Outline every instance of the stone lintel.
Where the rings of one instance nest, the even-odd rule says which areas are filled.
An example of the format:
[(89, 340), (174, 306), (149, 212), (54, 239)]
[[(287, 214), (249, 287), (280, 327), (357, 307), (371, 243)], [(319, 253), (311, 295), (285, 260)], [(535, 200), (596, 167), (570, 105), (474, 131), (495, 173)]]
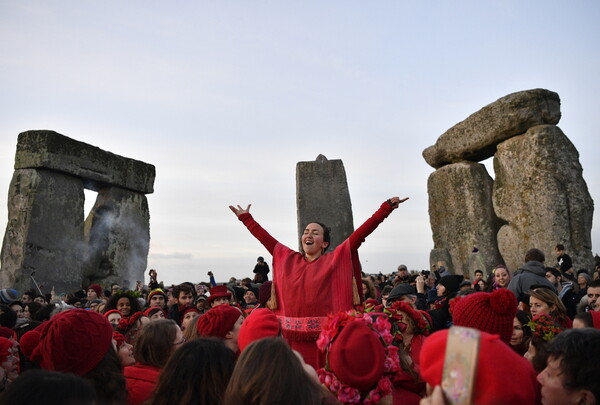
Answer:
[(15, 160), (15, 169), (40, 168), (50, 169), (76, 176), (81, 178), (86, 188), (96, 191), (109, 185), (113, 185), (146, 194), (152, 193), (155, 176), (155, 167), (144, 162), (120, 156), (91, 145), (75, 140), (50, 130), (31, 130), (20, 134), (18, 138), (17, 149)]

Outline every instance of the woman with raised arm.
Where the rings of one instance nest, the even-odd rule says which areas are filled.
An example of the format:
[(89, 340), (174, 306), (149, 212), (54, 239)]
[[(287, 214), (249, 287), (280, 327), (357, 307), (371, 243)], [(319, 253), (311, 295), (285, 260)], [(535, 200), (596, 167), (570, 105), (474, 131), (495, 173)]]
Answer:
[(259, 225), (249, 212), (251, 205), (246, 208), (230, 206), (232, 210), (248, 229), (265, 247), (273, 257), (273, 275), (272, 294), (268, 306), (273, 310), (281, 322), (283, 335), (293, 348), (302, 354), (306, 362), (316, 368), (321, 368), (324, 364), (315, 343), (327, 314), (350, 310), (355, 305), (360, 305), (363, 299), (361, 285), (361, 268), (358, 258), (358, 249), (368, 235), (372, 233), (389, 214), (408, 198), (392, 197), (383, 203), (371, 217), (330, 253), (325, 253), (330, 244), (330, 230), (323, 224), (316, 222), (308, 223), (301, 237), (302, 252), (297, 252), (281, 244)]

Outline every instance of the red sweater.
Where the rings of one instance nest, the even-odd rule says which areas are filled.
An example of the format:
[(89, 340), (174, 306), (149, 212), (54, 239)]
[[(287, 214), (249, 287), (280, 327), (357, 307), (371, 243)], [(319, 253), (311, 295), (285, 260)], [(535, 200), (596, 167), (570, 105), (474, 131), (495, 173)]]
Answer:
[(124, 368), (124, 375), (126, 379), (127, 399), (127, 405), (135, 405), (142, 404), (150, 398), (153, 393), (158, 381), (159, 375), (161, 370), (152, 366), (137, 363), (132, 366), (128, 366)]
[[(332, 251), (311, 262), (307, 261), (301, 253), (296, 252), (281, 244), (257, 223), (249, 213), (241, 214), (239, 218), (253, 235), (258, 239), (273, 256), (273, 280), (278, 308), (274, 311), (282, 323), (283, 334), (293, 347), (304, 355), (305, 361), (317, 368), (319, 364), (315, 342), (321, 330), (321, 325), (328, 313), (351, 310), (353, 306), (353, 277), (357, 287), (361, 287), (361, 271), (357, 250), (364, 241), (394, 209), (385, 201), (376, 212), (341, 244)], [(357, 288), (357, 292), (362, 301), (362, 288)]]

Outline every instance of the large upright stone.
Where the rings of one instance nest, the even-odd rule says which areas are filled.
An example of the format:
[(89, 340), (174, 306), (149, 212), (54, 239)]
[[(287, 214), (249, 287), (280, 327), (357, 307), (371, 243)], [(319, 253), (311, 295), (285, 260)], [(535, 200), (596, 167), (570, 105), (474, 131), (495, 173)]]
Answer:
[(469, 116), (468, 118), (452, 127), (438, 138), (435, 144), (424, 150), (423, 156), (428, 164), (435, 168), (448, 164), (464, 160), (481, 161), (491, 157), (495, 153), (497, 144), (513, 136), (519, 135), (527, 131), (530, 127), (542, 124), (557, 124), (561, 118), (559, 94), (543, 89), (534, 89), (514, 93), (501, 98)]
[[(428, 179), (429, 209), (430, 223), (432, 228), (434, 244), (434, 252), (443, 252), (444, 247), (449, 252), (451, 259), (446, 261), (452, 264), (454, 273), (472, 276), (475, 270), (483, 263), (488, 270), (503, 262), (496, 244), (496, 233), (500, 226), (499, 220), (494, 213), (491, 198), (493, 182), (483, 165), (471, 162), (462, 162), (445, 166), (432, 173)], [(477, 262), (472, 259), (472, 253), (475, 247), (479, 250)], [(430, 261), (440, 257), (432, 257)]]
[(86, 252), (83, 266), (84, 272), (84, 286), (96, 282), (102, 282), (107, 285), (116, 283), (124, 287), (133, 288), (137, 280), (143, 280), (143, 274), (146, 268), (150, 237), (149, 228), (149, 212), (147, 200), (145, 195), (116, 187), (109, 187), (99, 191), (95, 204), (85, 222), (85, 238)]
[(15, 169), (34, 168), (45, 168), (67, 173), (84, 179), (86, 188), (96, 191), (107, 185), (113, 185), (143, 193), (152, 193), (155, 176), (155, 170), (154, 166), (143, 162), (117, 155), (99, 148), (70, 138), (53, 131), (43, 130), (26, 131), (19, 135), (15, 160)]
[[(55, 287), (56, 292), (71, 292), (87, 286), (92, 280), (107, 287), (114, 281), (126, 287), (141, 279), (145, 270), (149, 243), (149, 218), (147, 201), (144, 194), (152, 192), (155, 173), (153, 165), (119, 156), (51, 131), (28, 131), (19, 135), (15, 160), (15, 170), (9, 193), (9, 219), (2, 247), (0, 273), (0, 287), (13, 287), (23, 291), (35, 287), (30, 276), (33, 271), (45, 294)], [(84, 188), (99, 191), (99, 196), (84, 239)], [(106, 225), (112, 219), (111, 227)]]
[(558, 127), (549, 125), (532, 127), (524, 135), (512, 138), (500, 144), (494, 158), (495, 181), (493, 195), (493, 200), (496, 214), (507, 223), (500, 230), (498, 234), (499, 249), (510, 270), (518, 268), (523, 262), (526, 250), (534, 247), (543, 250), (547, 256), (546, 264), (552, 267), (555, 263), (553, 248), (559, 243), (565, 245), (567, 252), (572, 256), (575, 269), (593, 267), (593, 259), (591, 249), (591, 232), (593, 212), (593, 202), (583, 177), (578, 153), (574, 146)]
[(23, 291), (32, 287), (31, 274), (35, 271), (35, 279), (43, 288), (44, 292), (49, 292), (54, 287), (56, 292), (72, 292), (74, 286), (80, 286), (82, 281), (81, 266), (83, 255), (83, 217), (84, 201), (83, 184), (79, 178), (61, 173), (45, 170), (23, 169), (15, 171), (9, 188), (8, 207), (8, 222), (1, 252), (2, 271), (0, 273), (0, 285)]
[(352, 209), (344, 166), (342, 160), (328, 160), (324, 155), (319, 155), (315, 161), (307, 162), (298, 162), (296, 170), (298, 234), (300, 238), (306, 225), (311, 222), (321, 222), (331, 229), (331, 243), (328, 250), (331, 251), (347, 238), (354, 231)]

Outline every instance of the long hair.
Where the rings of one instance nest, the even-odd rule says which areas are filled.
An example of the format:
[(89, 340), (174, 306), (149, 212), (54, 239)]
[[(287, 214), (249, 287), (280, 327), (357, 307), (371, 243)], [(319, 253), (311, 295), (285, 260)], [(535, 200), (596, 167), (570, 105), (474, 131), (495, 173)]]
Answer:
[(126, 396), (126, 387), (125, 378), (122, 372), (120, 360), (116, 351), (111, 346), (105, 356), (95, 368), (82, 377), (92, 383), (98, 398), (98, 404), (109, 405), (120, 405), (125, 402)]
[(178, 405), (222, 405), (223, 395), (233, 371), (235, 363), (235, 353), (224, 345), (221, 340), (210, 338), (200, 338), (185, 344), (173, 354), (162, 371), (153, 397), (146, 405), (172, 405), (175, 397)]
[(241, 354), (225, 392), (224, 405), (264, 405), (275, 404), (298, 405), (315, 405), (320, 404), (322, 392), (318, 384), (307, 373), (296, 355), (282, 338), (266, 338), (251, 343)]
[(568, 317), (565, 306), (558, 296), (552, 291), (546, 288), (536, 288), (536, 289), (529, 291), (529, 295), (545, 303), (550, 307), (554, 307), (549, 315), (560, 325), (565, 326), (571, 323)]
[(177, 332), (178, 327), (174, 320), (166, 319), (160, 319), (149, 323), (143, 327), (137, 336), (137, 340), (134, 349), (134, 356), (137, 362), (159, 368), (163, 368), (173, 351), (173, 345)]

